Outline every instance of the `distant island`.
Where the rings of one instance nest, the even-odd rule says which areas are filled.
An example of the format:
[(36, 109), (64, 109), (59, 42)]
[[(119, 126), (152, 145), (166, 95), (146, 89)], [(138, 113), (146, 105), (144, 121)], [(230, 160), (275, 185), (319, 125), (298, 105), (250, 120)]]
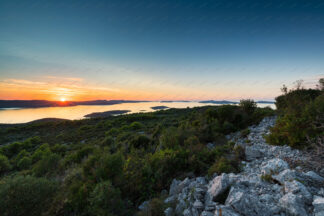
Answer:
[[(218, 101), (212, 100), (206, 100), (204, 101), (199, 101), (199, 103), (205, 103), (220, 104), (239, 104), (239, 102), (232, 101), (222, 100)], [(276, 102), (270, 101), (256, 101), (256, 103), (267, 104), (273, 104)]]
[(170, 108), (166, 106), (153, 106), (155, 107), (151, 107), (151, 109), (156, 110), (160, 110)]
[(125, 103), (132, 103), (147, 102), (151, 102), (149, 101), (144, 101), (124, 100), (103, 100), (83, 101), (63, 101), (65, 102), (59, 101), (38, 100), (0, 100), (0, 108), (30, 108), (51, 107), (64, 107), (68, 106), (87, 105), (111, 105)]
[(257, 101), (256, 103), (270, 104), (274, 104), (276, 102), (272, 101)]
[(238, 102), (223, 100), (219, 101), (211, 100), (208, 100), (204, 101), (199, 101), (199, 103), (205, 103), (220, 104), (237, 104)]
[(84, 116), (84, 117), (93, 118), (98, 118), (107, 117), (115, 115), (116, 115), (124, 114), (132, 111), (128, 110), (111, 110), (113, 111), (97, 112), (91, 113)]
[(179, 102), (191, 102), (193, 101), (182, 100), (170, 101), (166, 100), (164, 101), (159, 101), (162, 103), (166, 103)]

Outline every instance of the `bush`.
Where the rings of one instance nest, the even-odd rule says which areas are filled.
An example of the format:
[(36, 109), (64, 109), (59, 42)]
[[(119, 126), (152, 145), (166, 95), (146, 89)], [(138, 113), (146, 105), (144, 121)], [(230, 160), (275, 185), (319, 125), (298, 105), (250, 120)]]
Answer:
[(11, 168), (11, 166), (8, 159), (5, 155), (1, 155), (0, 153), (0, 174), (1, 174), (10, 170)]
[(109, 136), (105, 137), (103, 141), (102, 140), (101, 145), (106, 146), (112, 146), (114, 144), (114, 140), (112, 136)]
[(321, 90), (311, 89), (298, 89), (296, 90), (290, 90), (289, 93), (281, 95), (275, 98), (276, 102), (275, 103), (278, 111), (282, 113), (288, 112), (293, 113), (301, 113), (302, 109), (308, 104), (321, 94)]
[(32, 163), (32, 161), (30, 157), (24, 156), (26, 157), (24, 157), (18, 161), (17, 166), (20, 170), (28, 169), (31, 165)]
[(250, 134), (250, 130), (247, 128), (241, 131), (241, 135), (244, 139), (245, 138)]
[(166, 206), (163, 201), (163, 199), (155, 198), (153, 198), (153, 199), (149, 201), (149, 203), (146, 208), (138, 213), (137, 216), (164, 216), (164, 210), (166, 207)]
[(51, 152), (50, 148), (48, 144), (44, 144), (40, 146), (33, 154), (31, 158), (33, 163), (34, 163), (51, 154)]
[(106, 181), (101, 183), (97, 184), (93, 191), (91, 192), (89, 200), (90, 204), (90, 211), (92, 215), (99, 216), (114, 216), (125, 215), (125, 208), (122, 201), (121, 197), (121, 193), (118, 189), (114, 188), (110, 182)]
[(130, 129), (135, 130), (137, 130), (143, 128), (144, 126), (142, 123), (138, 122), (134, 122), (130, 124)]
[(58, 155), (53, 153), (43, 158), (35, 164), (35, 166), (33, 169), (34, 174), (37, 176), (43, 176), (48, 173), (50, 173), (52, 176), (57, 170), (59, 164), (60, 158), (60, 156)]
[(37, 178), (29, 176), (24, 177), (22, 176), (15, 176), (17, 177), (3, 179), (0, 183), (0, 211), (2, 215), (7, 216), (37, 216), (42, 214), (46, 210), (49, 205), (51, 201), (52, 196), (57, 188), (55, 183), (44, 178)]
[(106, 132), (106, 136), (113, 136), (113, 137), (118, 135), (119, 131), (119, 130), (115, 128), (111, 128), (110, 130)]
[(287, 95), (283, 95), (277, 98), (277, 102), (280, 109), (280, 115), (274, 127), (270, 129), (270, 135), (266, 136), (266, 140), (271, 144), (276, 145), (282, 145), (286, 144), (292, 147), (297, 148), (304, 148), (310, 146), (314, 139), (323, 136), (324, 132), (324, 127), (322, 126), (324, 117), (324, 94), (319, 96), (314, 99), (318, 92), (318, 90), (305, 90), (303, 89), (301, 90), (290, 91)]
[(51, 149), (52, 152), (55, 153), (62, 155), (64, 155), (67, 150), (67, 147), (65, 145), (59, 144), (55, 144)]
[(119, 153), (104, 155), (99, 161), (99, 165), (98, 163), (97, 168), (95, 171), (95, 175), (97, 179), (104, 180), (111, 180), (113, 183), (119, 180), (119, 179), (122, 175), (124, 163), (124, 159), (121, 153), (117, 152)]
[(228, 173), (235, 172), (238, 170), (233, 166), (232, 162), (227, 159), (223, 157), (221, 159), (217, 161), (210, 167), (208, 171), (208, 175), (211, 176), (215, 173), (219, 174), (222, 173)]
[(144, 149), (148, 148), (149, 145), (151, 141), (147, 136), (143, 135), (140, 135), (136, 136), (136, 137), (132, 139), (130, 143), (132, 147), (137, 148), (146, 148)]
[(257, 105), (255, 101), (254, 103), (254, 100), (247, 99), (245, 100), (240, 100), (239, 106), (242, 107), (242, 108), (246, 113), (250, 115), (250, 114), (254, 113), (255, 109), (256, 111)]

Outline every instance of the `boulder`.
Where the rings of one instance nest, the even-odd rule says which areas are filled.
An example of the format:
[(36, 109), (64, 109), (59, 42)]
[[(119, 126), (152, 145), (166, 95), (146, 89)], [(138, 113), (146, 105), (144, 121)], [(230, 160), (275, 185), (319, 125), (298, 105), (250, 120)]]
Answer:
[(292, 193), (286, 193), (279, 201), (279, 202), (284, 211), (290, 216), (306, 216), (308, 215), (305, 209), (304, 203), (303, 202), (299, 197)]
[(277, 204), (276, 197), (272, 194), (266, 194), (261, 198), (253, 187), (249, 188), (232, 187), (225, 203), (226, 206), (231, 206), (237, 212), (242, 215), (257, 216), (271, 216), (280, 213), (280, 208)]
[(194, 208), (200, 210), (204, 209), (204, 205), (203, 204), (200, 200), (195, 200), (195, 201), (193, 205)]
[(208, 191), (207, 189), (206, 197), (205, 199), (207, 203), (213, 201), (218, 201), (218, 200), (225, 191), (228, 190), (232, 182), (231, 182), (228, 174), (223, 173), (223, 174), (214, 178), (209, 184)]
[(290, 182), (290, 181), (284, 183), (284, 187), (285, 193), (291, 193), (296, 195), (300, 198), (302, 202), (309, 204), (312, 202), (312, 195), (304, 185), (298, 181), (294, 180)]
[(312, 204), (314, 207), (314, 215), (317, 216), (323, 216), (324, 214), (324, 197), (314, 196), (314, 200), (313, 200)]
[(165, 216), (173, 216), (174, 214), (174, 212), (172, 208), (170, 207), (168, 207), (164, 212)]
[(177, 196), (175, 195), (171, 196), (170, 196), (164, 200), (164, 203), (167, 204), (171, 204), (176, 202), (177, 198)]
[(139, 207), (138, 205), (138, 209), (142, 211), (147, 209), (149, 205), (150, 202), (148, 201), (144, 201)]
[(275, 159), (272, 159), (263, 163), (262, 165), (261, 172), (263, 175), (272, 174), (280, 173), (282, 171), (286, 169), (289, 169), (289, 165), (284, 160), (277, 158), (273, 158)]
[(203, 211), (201, 214), (201, 216), (214, 216), (214, 213), (213, 213), (209, 211)]
[(310, 171), (305, 174), (309, 179), (310, 180), (314, 182), (312, 183), (319, 184), (324, 184), (324, 178), (316, 173), (312, 171)]
[(263, 152), (258, 148), (255, 146), (246, 146), (245, 148), (245, 152), (246, 160), (248, 161), (252, 161), (256, 159), (261, 158), (263, 156)]
[(277, 175), (273, 175), (272, 178), (276, 180), (281, 184), (283, 184), (287, 181), (291, 181), (295, 179), (296, 179), (296, 172), (294, 170), (286, 169), (284, 170)]
[(192, 214), (190, 210), (188, 209), (186, 209), (184, 210), (182, 215), (185, 216), (192, 216)]
[(178, 185), (179, 185), (181, 181), (176, 179), (173, 179), (173, 180), (170, 186), (169, 195), (174, 195), (178, 193), (179, 192), (178, 189)]
[(173, 179), (173, 180), (170, 187), (169, 195), (173, 195), (177, 194), (181, 192), (183, 188), (187, 187), (190, 183), (190, 182), (189, 178), (187, 178), (182, 181), (177, 181), (179, 180)]

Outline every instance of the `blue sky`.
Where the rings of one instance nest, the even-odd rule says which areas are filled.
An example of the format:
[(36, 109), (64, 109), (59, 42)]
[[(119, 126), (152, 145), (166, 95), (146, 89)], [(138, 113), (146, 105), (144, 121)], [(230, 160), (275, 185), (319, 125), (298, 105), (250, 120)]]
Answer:
[[(279, 89), (283, 83), (290, 85), (296, 80), (305, 79), (305, 85), (314, 85), (315, 80), (324, 75), (324, 1), (234, 1), (229, 0), (201, 1), (178, 0), (168, 1), (105, 1), (101, 0), (87, 1), (29, 1), (1, 0), (0, 5), (0, 89), (8, 92), (0, 94), (3, 99), (18, 99), (22, 98), (39, 99), (47, 99), (48, 93), (35, 94), (39, 90), (31, 82), (42, 83), (58, 90), (49, 91), (59, 97), (73, 88), (74, 93), (69, 95), (70, 99), (195, 99), (238, 99), (243, 98), (272, 99), (280, 93)], [(14, 89), (22, 87), (32, 89), (33, 93), (19, 96)], [(98, 89), (103, 89), (102, 95)]]

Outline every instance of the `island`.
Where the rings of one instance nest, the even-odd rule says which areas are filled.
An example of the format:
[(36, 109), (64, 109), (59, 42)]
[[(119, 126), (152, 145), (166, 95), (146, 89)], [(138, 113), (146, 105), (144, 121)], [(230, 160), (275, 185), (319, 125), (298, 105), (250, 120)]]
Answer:
[(100, 112), (96, 112), (85, 115), (84, 117), (91, 118), (100, 118), (107, 117), (111, 116), (124, 114), (132, 111), (128, 110), (112, 110), (110, 111)]
[(153, 107), (150, 108), (154, 110), (160, 110), (167, 109), (170, 107), (164, 106), (155, 106)]

